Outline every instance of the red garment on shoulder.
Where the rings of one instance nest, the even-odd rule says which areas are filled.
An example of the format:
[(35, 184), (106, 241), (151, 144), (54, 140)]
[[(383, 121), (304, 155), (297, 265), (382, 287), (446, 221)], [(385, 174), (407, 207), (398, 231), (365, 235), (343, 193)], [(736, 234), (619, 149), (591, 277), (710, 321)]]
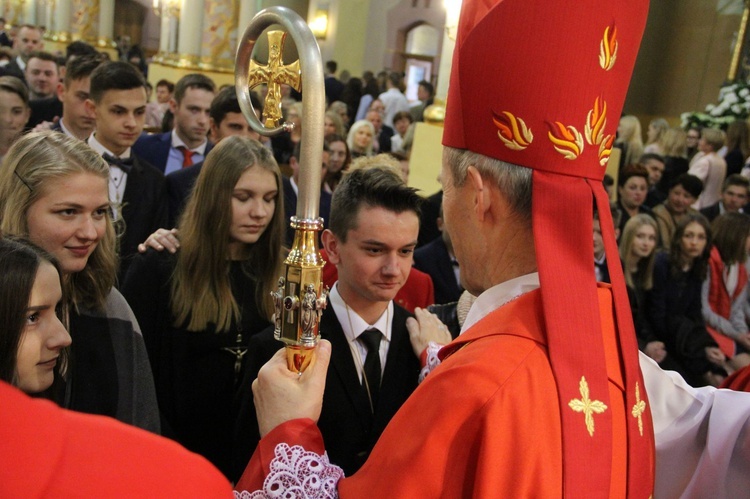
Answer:
[[(556, 382), (547, 353), (540, 291), (534, 291), (522, 296), (490, 314), (442, 350), (444, 360), (422, 383), (392, 419), (364, 465), (357, 473), (339, 482), (338, 491), (341, 498), (380, 497), (563, 497), (563, 466), (592, 466), (600, 463), (563, 463), (561, 417)], [(598, 290), (605, 346), (610, 402), (613, 417), (611, 482), (609, 488), (597, 483), (580, 484), (584, 491), (611, 497), (624, 497), (627, 465), (626, 419), (633, 417), (625, 406), (619, 353), (615, 339), (611, 292), (607, 287)], [(279, 425), (262, 439), (236, 488), (252, 492), (261, 489), (278, 444), (299, 445), (308, 451), (324, 454), (323, 441), (313, 420), (299, 419)], [(591, 392), (592, 400), (602, 395)], [(580, 413), (580, 424), (584, 425), (584, 415)], [(593, 438), (607, 438), (595, 432)]]
[(741, 391), (750, 392), (750, 366), (747, 366), (735, 372), (724, 380), (720, 387), (737, 391)]
[(88, 415), (62, 409), (49, 401), (32, 399), (6, 383), (0, 382), (0, 441), (2, 445), (4, 462), (0, 469), (0, 497), (177, 497), (232, 498), (231, 486), (223, 475), (204, 458), (188, 451), (175, 442), (122, 423), (108, 417)]
[[(737, 285), (731, 298), (728, 293), (724, 281), (723, 272), (726, 266), (722, 260), (718, 249), (714, 245), (710, 252), (709, 265), (709, 269), (711, 281), (708, 298), (709, 304), (712, 310), (719, 315), (727, 319), (730, 317), (732, 304), (746, 286), (748, 281), (747, 272), (744, 265), (739, 265), (739, 273)], [(735, 357), (735, 341), (731, 338), (721, 333), (706, 324), (706, 328), (718, 345), (724, 354), (729, 358)]]

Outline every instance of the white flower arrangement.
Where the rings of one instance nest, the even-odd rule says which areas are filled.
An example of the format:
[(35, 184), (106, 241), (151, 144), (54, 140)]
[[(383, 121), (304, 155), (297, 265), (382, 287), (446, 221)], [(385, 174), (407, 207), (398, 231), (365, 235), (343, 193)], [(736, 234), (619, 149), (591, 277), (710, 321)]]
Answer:
[(747, 119), (750, 115), (750, 85), (741, 82), (726, 85), (721, 88), (719, 92), (719, 102), (716, 104), (710, 104), (706, 106), (705, 112), (686, 112), (681, 115), (681, 126), (684, 128), (694, 125), (702, 127), (709, 127), (720, 128), (726, 130), (729, 124), (736, 120)]

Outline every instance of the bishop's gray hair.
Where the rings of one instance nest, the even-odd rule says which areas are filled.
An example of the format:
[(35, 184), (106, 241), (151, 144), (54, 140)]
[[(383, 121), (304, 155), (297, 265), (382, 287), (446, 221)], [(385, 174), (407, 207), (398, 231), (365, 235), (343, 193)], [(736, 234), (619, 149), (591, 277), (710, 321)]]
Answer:
[(450, 167), (454, 183), (458, 187), (462, 186), (466, 179), (469, 166), (474, 166), (483, 177), (492, 179), (517, 215), (530, 223), (531, 219), (532, 179), (532, 169), (509, 163), (467, 150), (445, 147), (444, 152), (444, 159)]

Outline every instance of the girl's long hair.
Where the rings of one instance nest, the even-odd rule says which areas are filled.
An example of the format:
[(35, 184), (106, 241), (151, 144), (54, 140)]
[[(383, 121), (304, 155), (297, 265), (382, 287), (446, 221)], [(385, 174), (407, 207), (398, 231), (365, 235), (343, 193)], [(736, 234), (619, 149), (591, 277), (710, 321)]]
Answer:
[(274, 308), (269, 293), (275, 288), (281, 267), (284, 226), (284, 210), (280, 170), (271, 152), (256, 140), (237, 137), (229, 137), (222, 140), (207, 156), (193, 191), (178, 225), (181, 233), (181, 245), (171, 283), (171, 308), (178, 327), (187, 324), (187, 330), (202, 331), (214, 323), (217, 332), (227, 331), (233, 322), (240, 319), (239, 305), (232, 293), (230, 278), (229, 237), (232, 220), (232, 193), (241, 175), (249, 168), (258, 167), (275, 174), (277, 190), (274, 213), (268, 226), (257, 242), (249, 246), (249, 255), (242, 263), (244, 273), (256, 279), (255, 300), (261, 315), (270, 320)]
[(621, 259), (625, 267), (626, 285), (634, 289), (639, 285), (645, 290), (650, 290), (653, 286), (653, 273), (656, 251), (656, 247), (647, 258), (640, 258), (637, 264), (638, 270), (637, 274), (640, 282), (636, 283), (630, 270), (631, 264), (634, 258), (632, 252), (632, 248), (637, 231), (642, 227), (647, 225), (653, 227), (655, 238), (658, 234), (658, 227), (656, 221), (650, 216), (646, 214), (638, 214), (629, 219), (624, 228), (619, 249)]
[[(27, 214), (29, 208), (46, 194), (51, 182), (71, 175), (85, 173), (101, 177), (103, 189), (108, 193), (109, 167), (99, 154), (82, 142), (55, 131), (29, 133), (22, 137), (11, 147), (0, 168), (0, 229), (3, 234), (28, 238), (29, 232)], [(115, 283), (118, 264), (116, 232), (111, 216), (107, 216), (105, 232), (82, 271), (65, 276), (63, 290), (69, 303), (76, 308), (81, 306), (95, 310), (103, 310), (107, 297)], [(38, 246), (45, 246), (42, 241), (34, 241)]]
[[(17, 386), (17, 359), (18, 351), (25, 329), (27, 310), (39, 268), (44, 263), (52, 265), (61, 277), (59, 265), (53, 257), (28, 241), (19, 238), (5, 237), (0, 240), (0, 380)], [(63, 348), (60, 353), (59, 361), (55, 369), (55, 378), (57, 382), (66, 372), (68, 360), (68, 348)], [(67, 329), (67, 319), (64, 305), (56, 311)]]
[(712, 242), (712, 232), (708, 221), (702, 214), (687, 214), (684, 218), (677, 226), (670, 245), (669, 256), (670, 267), (673, 276), (677, 277), (683, 272), (683, 268), (687, 262), (685, 261), (682, 250), (682, 238), (688, 225), (694, 222), (702, 226), (706, 235), (706, 245), (702, 254), (693, 261), (693, 264), (689, 272), (692, 277), (698, 280), (702, 281), (706, 278), (709, 258)]

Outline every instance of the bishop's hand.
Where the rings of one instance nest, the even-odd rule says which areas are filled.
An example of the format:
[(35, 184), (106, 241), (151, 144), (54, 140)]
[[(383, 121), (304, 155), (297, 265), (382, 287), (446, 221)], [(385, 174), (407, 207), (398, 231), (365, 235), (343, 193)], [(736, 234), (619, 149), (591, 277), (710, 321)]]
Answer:
[(300, 374), (290, 371), (287, 364), (287, 355), (284, 349), (279, 350), (261, 369), (252, 387), (261, 438), (277, 426), (285, 422), (296, 419), (307, 418), (317, 422), (320, 416), (327, 371), (331, 353), (331, 344), (325, 340), (319, 340), (309, 366)]

